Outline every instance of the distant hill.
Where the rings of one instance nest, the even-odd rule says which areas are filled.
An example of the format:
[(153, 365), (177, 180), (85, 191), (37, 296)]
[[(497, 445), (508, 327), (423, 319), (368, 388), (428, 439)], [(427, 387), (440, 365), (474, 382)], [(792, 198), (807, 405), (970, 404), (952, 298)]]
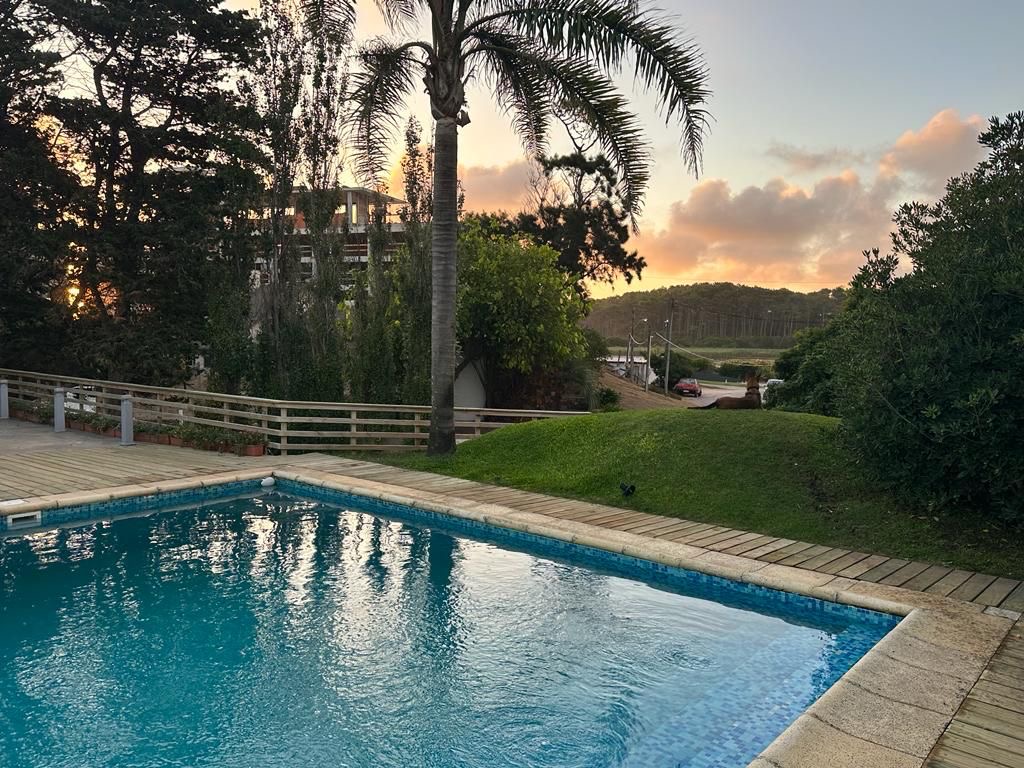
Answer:
[(829, 316), (839, 311), (845, 296), (843, 288), (819, 290), (813, 293), (800, 293), (785, 289), (771, 289), (726, 283), (699, 283), (630, 293), (595, 301), (583, 325), (604, 335), (611, 344), (624, 344), (631, 328), (636, 339), (645, 338), (649, 322), (651, 333), (665, 333), (665, 322), (672, 311), (672, 341), (684, 345), (751, 347), (786, 347), (792, 345), (793, 333), (806, 327), (823, 325)]

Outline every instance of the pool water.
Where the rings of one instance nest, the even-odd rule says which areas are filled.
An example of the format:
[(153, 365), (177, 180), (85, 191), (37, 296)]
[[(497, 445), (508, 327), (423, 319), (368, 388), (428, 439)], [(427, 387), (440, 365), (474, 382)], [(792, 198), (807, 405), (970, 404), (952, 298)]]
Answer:
[(496, 529), (481, 541), (415, 518), (391, 519), (345, 506), (274, 494), (0, 538), (0, 767), (301, 766), (472, 768), (477, 766), (699, 768), (744, 766), (894, 625), (896, 619), (853, 609), (809, 610), (810, 600), (717, 580), (643, 576), (582, 550), (568, 560), (544, 551), (520, 551)]

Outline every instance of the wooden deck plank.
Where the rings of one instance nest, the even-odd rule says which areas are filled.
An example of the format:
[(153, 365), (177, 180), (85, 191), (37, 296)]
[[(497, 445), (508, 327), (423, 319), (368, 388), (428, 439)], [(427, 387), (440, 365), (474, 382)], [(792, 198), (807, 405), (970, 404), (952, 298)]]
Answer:
[(693, 524), (688, 521), (684, 521), (670, 518), (659, 523), (650, 523), (631, 530), (631, 532), (641, 535), (657, 538), (660, 534), (682, 530)]
[(794, 553), (776, 562), (781, 565), (798, 566), (802, 563), (819, 555), (830, 551), (832, 548), (822, 545), (814, 545), (809, 548)]
[(1020, 767), (1009, 766), (1005, 763), (999, 763), (943, 745), (936, 748), (925, 764), (925, 768), (1018, 768)]
[(762, 538), (760, 534), (749, 532), (743, 532), (733, 538), (711, 544), (708, 548), (716, 551), (723, 552), (738, 546), (742, 546), (753, 540)]
[(889, 559), (885, 556), (881, 555), (869, 555), (869, 556), (846, 568), (837, 572), (835, 575), (848, 578), (859, 578), (861, 574), (866, 572)]
[(1022, 583), (1001, 603), (999, 607), (1008, 610), (1024, 613), (1024, 583)]
[(797, 542), (793, 540), (784, 538), (779, 538), (772, 541), (767, 542), (763, 545), (753, 550), (743, 553), (743, 556), (751, 558), (764, 560), (770, 554), (793, 544)]
[(953, 569), (946, 566), (932, 565), (903, 584), (903, 588), (919, 591), (923, 591), (928, 587), (932, 585), (951, 572)]
[(785, 559), (791, 555), (810, 548), (815, 545), (808, 542), (794, 541), (793, 543), (784, 547), (778, 549), (758, 558), (763, 561), (770, 562), (775, 562)]
[(681, 540), (679, 540), (692, 546), (703, 547), (709, 544), (734, 536), (737, 532), (730, 528), (724, 527), (716, 527)]
[(997, 577), (988, 574), (974, 573), (965, 582), (950, 593), (949, 597), (956, 599), (967, 601), (972, 601), (982, 593)]
[(924, 590), (924, 592), (947, 596), (969, 579), (973, 574), (973, 572), (960, 569), (955, 569), (943, 577), (937, 582)]
[(743, 555), (756, 549), (760, 549), (766, 545), (778, 541), (778, 538), (767, 535), (761, 535), (756, 538), (744, 543), (732, 546), (722, 551), (728, 554)]
[(871, 556), (869, 553), (854, 551), (828, 563), (819, 570), (824, 573), (834, 575), (845, 569), (853, 566), (865, 559)]
[(900, 586), (910, 579), (916, 576), (929, 568), (931, 564), (927, 563), (913, 561), (878, 581), (879, 584), (895, 586)]
[(998, 606), (1022, 583), (1016, 579), (1002, 578), (996, 578), (993, 582), (974, 599), (973, 602), (990, 606)]
[(874, 567), (856, 577), (865, 581), (877, 582), (881, 579), (895, 572), (910, 562), (906, 560), (897, 558), (888, 558)]
[(834, 548), (830, 548), (824, 552), (799, 563), (799, 567), (809, 570), (813, 570), (817, 571), (826, 565), (850, 553), (848, 549)]
[(701, 531), (705, 531), (714, 527), (709, 524), (703, 523), (683, 529), (679, 532), (663, 536), (665, 540), (681, 543), (685, 543), (687, 538)]
[(702, 537), (692, 540), (691, 545), (707, 549), (710, 549), (713, 544), (724, 541), (731, 540), (741, 533), (741, 532), (731, 528), (725, 528), (711, 535), (706, 535)]

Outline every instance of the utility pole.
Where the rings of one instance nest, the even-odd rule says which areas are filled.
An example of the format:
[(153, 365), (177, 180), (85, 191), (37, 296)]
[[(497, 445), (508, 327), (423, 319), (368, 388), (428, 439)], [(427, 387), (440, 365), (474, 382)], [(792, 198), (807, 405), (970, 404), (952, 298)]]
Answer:
[(664, 387), (664, 392), (667, 397), (669, 390), (670, 362), (672, 329), (675, 304), (675, 299), (673, 298), (670, 304), (670, 310), (669, 317), (667, 321), (667, 334), (665, 346), (665, 360)]
[(634, 379), (633, 362), (633, 345), (635, 322), (635, 307), (631, 307), (631, 319), (627, 345), (626, 366), (626, 374), (628, 379), (632, 381)]
[(648, 318), (646, 327), (648, 338), (647, 353), (647, 357), (645, 369), (644, 386), (645, 391), (649, 391), (649, 376), (651, 368), (651, 356), (653, 336), (650, 331), (650, 322)]

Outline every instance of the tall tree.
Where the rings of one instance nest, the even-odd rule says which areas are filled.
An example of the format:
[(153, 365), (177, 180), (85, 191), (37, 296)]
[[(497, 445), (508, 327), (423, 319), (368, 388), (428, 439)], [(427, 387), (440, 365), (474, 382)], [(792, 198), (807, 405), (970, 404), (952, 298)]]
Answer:
[[(665, 119), (682, 123), (682, 151), (692, 171), (699, 170), (702, 141), (706, 128), (707, 72), (699, 51), (665, 20), (630, 0), (378, 0), (395, 37), (422, 20), (430, 23), (430, 40), (373, 39), (360, 49), (360, 67), (353, 75), (353, 138), (363, 176), (377, 178), (385, 171), (393, 132), (398, 127), (407, 96), (422, 82), (427, 89), (434, 123), (434, 162), (432, 248), (431, 395), (432, 414), (429, 453), (446, 454), (455, 450), (454, 408), (458, 129), (469, 123), (464, 86), (472, 72), (489, 84), (499, 106), (509, 113), (527, 151), (538, 158), (546, 154), (548, 129), (556, 113), (578, 129), (592, 132), (600, 148), (618, 171), (621, 196), (634, 227), (648, 181), (650, 156), (639, 122), (612, 79), (628, 63), (640, 84), (652, 90)], [(323, 0), (306, 0), (324, 26), (350, 28), (354, 17), (354, 1), (340, 0), (326, 7)]]
[(119, 0), (96, 4), (70, 0), (37, 0), (36, 5), (62, 55), (68, 86), (53, 111), (65, 146), (72, 155), (81, 182), (83, 203), (76, 215), (74, 276), (79, 288), (72, 307), (83, 330), (77, 349), (87, 368), (101, 375), (164, 383), (181, 381), (203, 334), (206, 303), (204, 276), (207, 259), (217, 242), (220, 183), (215, 178), (237, 149), (249, 114), (228, 84), (233, 72), (248, 65), (256, 28), (244, 13), (224, 10), (208, 0), (185, 0), (175, 3), (141, 3)]
[(558, 267), (571, 278), (581, 294), (587, 295), (587, 283), (594, 281), (613, 283), (620, 276), (630, 283), (634, 277), (639, 278), (646, 263), (635, 251), (629, 251), (624, 247), (630, 236), (629, 211), (620, 196), (617, 173), (606, 157), (601, 154), (590, 156), (580, 149), (571, 154), (540, 159), (541, 176), (535, 186), (536, 208), (522, 212), (510, 223), (514, 229), (530, 235), (537, 241), (551, 246), (559, 255)]
[(0, 365), (44, 370), (62, 366), (63, 332), (69, 318), (64, 270), (68, 253), (69, 233), (65, 218), (71, 211), (74, 181), (51, 148), (56, 139), (56, 124), (48, 117), (54, 92), (60, 83), (57, 55), (40, 52), (39, 47), (48, 33), (37, 11), (26, 2), (14, 1), (0, 6), (0, 243), (0, 275)]

